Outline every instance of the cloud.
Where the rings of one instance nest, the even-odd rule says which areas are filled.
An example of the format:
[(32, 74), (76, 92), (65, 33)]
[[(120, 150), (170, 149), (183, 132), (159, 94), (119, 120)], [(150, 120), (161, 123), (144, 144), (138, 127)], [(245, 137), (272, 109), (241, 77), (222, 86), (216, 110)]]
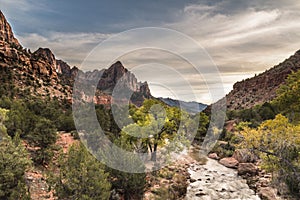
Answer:
[(28, 48), (34, 51), (40, 47), (46, 47), (51, 49), (58, 59), (62, 59), (66, 61), (72, 65), (80, 66), (84, 59), (87, 55), (96, 45), (110, 36), (110, 34), (94, 33), (69, 33), (51, 32), (44, 36), (36, 33), (26, 34), (21, 35), (17, 36), (23, 46)]
[[(241, 80), (245, 72), (258, 73), (273, 66), (294, 53), (300, 46), (300, 36), (299, 32), (300, 24), (300, 14), (298, 11), (300, 8), (298, 1), (288, 1), (284, 3), (281, 1), (251, 1), (251, 3), (244, 3), (232, 0), (230, 1), (222, 1), (213, 5), (197, 4), (192, 4), (183, 8), (183, 17), (177, 22), (168, 24), (165, 26), (184, 32), (192, 37), (205, 47), (219, 67), (220, 71), (223, 72), (224, 79), (229, 80), (226, 76), (236, 72), (240, 72), (240, 76), (235, 76)], [(232, 85), (237, 79), (231, 79)]]

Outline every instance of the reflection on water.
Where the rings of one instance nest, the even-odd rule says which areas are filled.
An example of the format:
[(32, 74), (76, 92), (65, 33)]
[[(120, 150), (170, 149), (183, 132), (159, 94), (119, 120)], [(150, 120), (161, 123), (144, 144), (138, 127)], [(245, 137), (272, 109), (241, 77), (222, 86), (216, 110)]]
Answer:
[(196, 146), (192, 147), (191, 147), (189, 151), (189, 156), (191, 157), (198, 162), (198, 164), (202, 165), (206, 164), (207, 160), (207, 157), (205, 155), (201, 154), (200, 153), (200, 147)]

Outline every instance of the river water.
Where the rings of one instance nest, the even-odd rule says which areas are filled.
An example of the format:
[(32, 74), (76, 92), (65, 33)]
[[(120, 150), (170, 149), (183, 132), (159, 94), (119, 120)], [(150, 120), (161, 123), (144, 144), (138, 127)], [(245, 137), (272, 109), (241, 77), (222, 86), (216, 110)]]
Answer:
[(242, 200), (242, 199), (249, 200), (259, 200), (260, 198), (256, 195), (254, 191), (250, 189), (246, 182), (246, 180), (237, 175), (237, 171), (233, 169), (228, 168), (220, 164), (216, 161), (209, 158), (205, 164), (191, 164), (188, 170), (191, 175), (190, 183), (188, 187), (187, 194), (185, 200), (217, 200), (221, 199)]

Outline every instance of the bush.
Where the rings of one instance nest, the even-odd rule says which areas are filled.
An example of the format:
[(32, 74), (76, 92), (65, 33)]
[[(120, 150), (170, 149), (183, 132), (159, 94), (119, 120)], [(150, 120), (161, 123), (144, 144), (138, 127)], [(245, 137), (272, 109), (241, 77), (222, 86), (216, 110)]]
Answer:
[(60, 115), (60, 117), (58, 119), (58, 127), (57, 125), (58, 130), (62, 131), (66, 131), (68, 132), (76, 130), (76, 128), (74, 122), (73, 116), (70, 113), (69, 115), (65, 113), (65, 114)]
[(71, 146), (69, 150), (68, 155), (61, 154), (59, 159), (60, 171), (59, 175), (53, 175), (52, 179), (50, 179), (50, 183), (54, 188), (59, 199), (64, 199), (71, 200), (75, 199), (86, 200), (105, 200), (109, 199), (111, 185), (107, 180), (108, 174), (104, 172), (102, 164), (98, 161), (87, 151), (85, 147), (81, 144), (82, 145), (75, 145)]
[(25, 172), (27, 168), (28, 168), (30, 164), (30, 160), (28, 159), (28, 155), (25, 149), (20, 143), (12, 141), (9, 137), (5, 137), (0, 143), (0, 181), (1, 179), (0, 188), (0, 199), (5, 199), (10, 200), (21, 199), (23, 200), (30, 199), (27, 191), (27, 187), (25, 181)]
[(57, 137), (56, 131), (55, 127), (52, 122), (44, 118), (40, 118), (37, 122), (34, 129), (27, 137), (29, 143), (39, 148), (35, 153), (34, 161), (38, 164), (43, 164), (48, 163), (51, 159), (53, 155), (52, 149), (54, 144), (55, 144)]

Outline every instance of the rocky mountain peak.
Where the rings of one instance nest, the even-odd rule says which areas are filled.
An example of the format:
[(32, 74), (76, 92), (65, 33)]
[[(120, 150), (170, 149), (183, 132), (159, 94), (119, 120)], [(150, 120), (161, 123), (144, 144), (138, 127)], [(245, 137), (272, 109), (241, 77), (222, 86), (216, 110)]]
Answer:
[[(141, 104), (145, 98), (151, 98), (152, 96), (149, 88), (147, 82), (141, 83), (143, 82), (138, 82), (138, 81), (134, 74), (127, 70), (120, 61), (117, 61), (117, 62), (107, 69), (103, 71), (99, 71), (101, 72), (101, 78), (99, 82), (98, 83), (98, 89), (99, 89), (105, 93), (110, 95), (114, 91), (121, 93), (126, 91), (130, 91), (134, 92), (134, 94), (131, 100), (137, 105), (141, 105)], [(116, 87), (117, 84), (117, 89)]]
[(107, 75), (112, 75), (114, 79), (115, 82), (121, 78), (124, 74), (128, 72), (128, 71), (123, 65), (120, 61), (118, 61), (112, 65), (111, 66), (111, 67), (107, 69), (103, 75), (105, 77)]
[(49, 61), (51, 64), (56, 66), (56, 60), (54, 55), (50, 49), (48, 48), (40, 48), (33, 53), (33, 54), (38, 57)]
[(0, 9), (0, 43), (6, 43), (12, 45), (14, 45), (16, 47), (21, 47), (21, 46), (17, 39), (15, 38), (10, 25), (6, 19), (4, 15)]
[(106, 93), (111, 93), (113, 90), (118, 81), (120, 81), (122, 77), (122, 81), (124, 83), (124, 87), (127, 87), (134, 91), (136, 90), (136, 87), (135, 86), (137, 82), (137, 80), (133, 74), (126, 69), (120, 61), (118, 61), (112, 65), (108, 69), (104, 70), (103, 74), (101, 76), (98, 86), (99, 89), (108, 92)]
[(50, 77), (52, 79), (57, 77), (56, 68), (57, 70), (56, 64), (56, 60), (54, 55), (50, 49), (46, 48), (40, 48), (34, 52), (31, 56), (31, 64), (34, 70), (37, 70), (39, 73), (40, 74)]

